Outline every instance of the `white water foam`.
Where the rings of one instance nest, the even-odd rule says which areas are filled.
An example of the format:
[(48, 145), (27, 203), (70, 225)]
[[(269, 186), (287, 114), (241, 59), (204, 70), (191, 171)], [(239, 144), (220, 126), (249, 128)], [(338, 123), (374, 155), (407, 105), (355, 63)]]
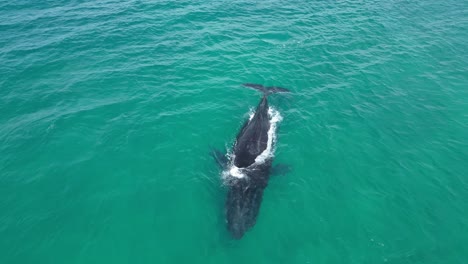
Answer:
[(276, 129), (277, 125), (282, 119), (282, 117), (278, 111), (271, 107), (270, 107), (268, 111), (268, 112), (270, 119), (270, 127), (268, 131), (268, 138), (267, 147), (260, 155), (256, 157), (255, 162), (255, 164), (259, 164), (264, 163), (266, 159), (273, 157), (274, 151), (274, 144), (276, 141)]
[(234, 164), (235, 155), (233, 153), (231, 154), (227, 154), (229, 161), (230, 159), (230, 164), (228, 168), (222, 172), (222, 176), (224, 180), (229, 180), (230, 177), (239, 178), (243, 178), (247, 176), (243, 173), (243, 169), (236, 166)]
[(255, 114), (255, 112), (253, 108), (251, 108), (249, 112), (249, 121), (251, 121)]
[[(254, 165), (262, 164), (269, 158), (273, 157), (274, 153), (274, 145), (276, 141), (276, 133), (277, 124), (282, 121), (282, 117), (279, 112), (275, 109), (269, 106), (268, 112), (270, 120), (270, 127), (267, 134), (268, 136), (267, 147), (260, 155), (256, 157)], [(223, 171), (222, 175), (224, 179), (228, 179), (229, 176), (237, 178), (243, 178), (247, 176), (243, 172), (244, 168), (239, 168), (233, 164), (234, 158), (235, 160), (235, 156), (233, 153), (229, 155), (229, 160), (232, 162), (227, 170)], [(252, 119), (255, 113), (251, 110), (249, 113), (249, 121)]]

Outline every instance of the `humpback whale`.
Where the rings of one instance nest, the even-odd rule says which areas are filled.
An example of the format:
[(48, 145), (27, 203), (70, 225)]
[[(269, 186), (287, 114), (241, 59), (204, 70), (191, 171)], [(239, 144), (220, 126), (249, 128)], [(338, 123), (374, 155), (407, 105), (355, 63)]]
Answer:
[(246, 231), (254, 226), (257, 218), (262, 200), (264, 190), (267, 186), (272, 168), (273, 152), (275, 136), (276, 123), (282, 119), (279, 113), (268, 105), (268, 95), (275, 93), (281, 93), (290, 92), (287, 89), (275, 86), (267, 87), (257, 84), (245, 83), (243, 86), (255, 89), (261, 91), (263, 95), (255, 111), (243, 125), (237, 136), (231, 153), (223, 156), (220, 152), (214, 153), (215, 158), (222, 166), (224, 170), (223, 174), (228, 190), (225, 205), (225, 212), (227, 227), (233, 238), (238, 239), (242, 238)]

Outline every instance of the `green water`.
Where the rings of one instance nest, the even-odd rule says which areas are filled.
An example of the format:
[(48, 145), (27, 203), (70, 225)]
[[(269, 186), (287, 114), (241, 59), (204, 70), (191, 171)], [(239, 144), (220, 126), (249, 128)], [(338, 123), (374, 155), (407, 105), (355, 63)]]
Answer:
[[(0, 263), (370, 263), (468, 263), (468, 19), (468, 2), (458, 0), (436, 1), (250, 1), (63, 1), (0, 1)], [(244, 81), (286, 87), (294, 92), (288, 96), (274, 95), (269, 102), (284, 116), (278, 131), (275, 162), (289, 164), (293, 170), (287, 175), (273, 177), (266, 190), (256, 226), (239, 241), (231, 239), (225, 227), (223, 209), (226, 192), (216, 165), (208, 154), (211, 146), (224, 149), (231, 146), (241, 125), (261, 97), (258, 92), (240, 87)]]

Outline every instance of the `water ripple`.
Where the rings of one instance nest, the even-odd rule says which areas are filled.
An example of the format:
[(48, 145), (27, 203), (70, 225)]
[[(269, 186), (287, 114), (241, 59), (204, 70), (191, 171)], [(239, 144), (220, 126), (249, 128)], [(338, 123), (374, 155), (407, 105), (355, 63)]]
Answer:
[[(231, 263), (247, 262), (272, 263), (461, 263), (466, 259), (467, 195), (468, 119), (466, 1), (326, 1), (310, 3), (303, 1), (114, 1), (63, 1), (34, 3), (26, 1), (0, 2), (0, 193), (0, 243), (2, 263), (53, 262), (91, 263), (105, 259), (112, 262), (165, 263), (180, 262)], [(271, 178), (256, 225), (242, 241), (231, 242), (224, 227), (223, 210), (225, 193), (216, 166), (208, 155), (210, 147), (229, 148), (248, 113), (258, 102), (260, 95), (239, 85), (246, 82), (283, 86), (294, 91), (290, 96), (271, 96), (270, 102), (285, 117), (279, 128), (276, 162), (289, 164), (293, 169), (289, 175)]]

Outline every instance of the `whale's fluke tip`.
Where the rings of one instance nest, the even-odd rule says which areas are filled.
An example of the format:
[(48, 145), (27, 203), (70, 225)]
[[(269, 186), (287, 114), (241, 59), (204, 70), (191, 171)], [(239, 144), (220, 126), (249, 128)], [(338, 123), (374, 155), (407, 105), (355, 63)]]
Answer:
[(262, 85), (258, 84), (248, 83), (244, 83), (243, 86), (255, 89), (260, 91), (266, 95), (268, 95), (274, 93), (289, 93), (290, 91), (288, 89), (281, 87), (274, 86), (266, 87)]

